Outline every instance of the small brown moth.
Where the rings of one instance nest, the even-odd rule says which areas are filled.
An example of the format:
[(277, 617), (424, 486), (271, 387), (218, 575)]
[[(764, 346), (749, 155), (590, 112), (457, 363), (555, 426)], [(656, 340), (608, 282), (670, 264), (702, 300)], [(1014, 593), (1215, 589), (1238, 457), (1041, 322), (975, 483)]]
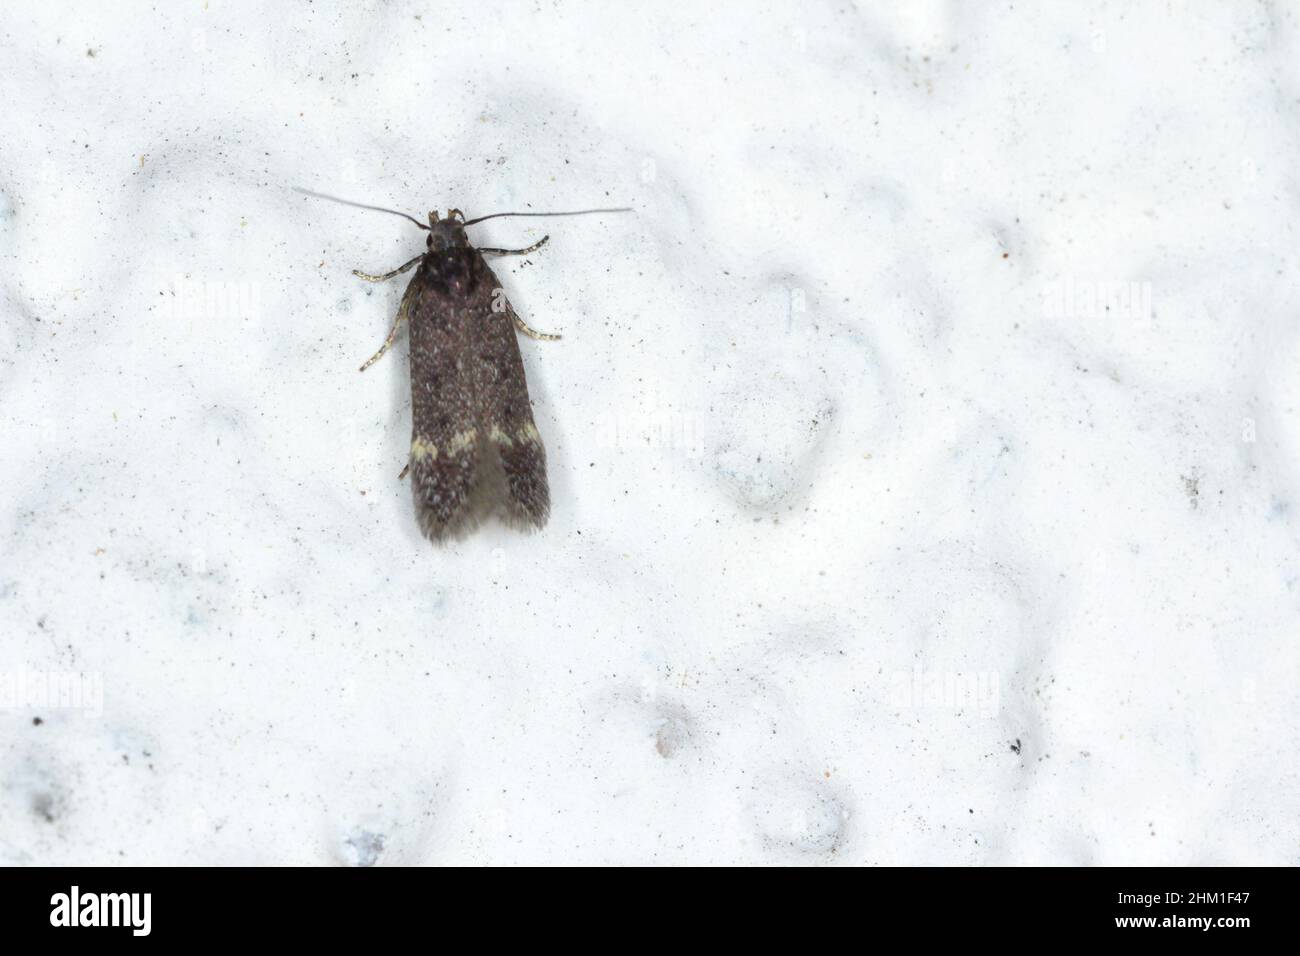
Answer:
[(462, 537), (493, 516), (513, 527), (532, 531), (546, 524), (550, 508), (545, 449), (534, 420), (515, 329), (540, 340), (559, 339), (527, 327), (510, 304), (484, 256), (524, 255), (543, 246), (549, 235), (525, 249), (474, 248), (466, 234), (466, 227), (487, 219), (508, 216), (550, 216), (629, 211), (621, 208), (555, 213), (502, 213), (470, 220), (454, 208), (444, 218), (431, 211), (428, 226), (398, 211), (428, 233), (426, 251), (393, 271), (377, 276), (354, 270), (354, 275), (371, 282), (385, 281), (418, 266), (402, 298), (395, 324), (378, 352), (360, 367), (363, 372), (387, 351), (404, 321), (409, 322), (413, 428), (409, 462), (402, 475), (410, 472), (418, 523), (423, 533), (435, 543)]

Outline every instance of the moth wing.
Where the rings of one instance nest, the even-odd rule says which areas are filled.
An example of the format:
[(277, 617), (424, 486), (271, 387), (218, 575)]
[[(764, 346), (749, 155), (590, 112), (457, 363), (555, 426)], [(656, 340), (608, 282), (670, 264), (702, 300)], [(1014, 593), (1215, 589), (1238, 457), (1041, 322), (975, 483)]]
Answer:
[(498, 513), (507, 524), (524, 529), (536, 529), (546, 524), (550, 509), (545, 449), (533, 417), (523, 362), (514, 325), (515, 314), (494, 273), (484, 260), (482, 264), (493, 290), (493, 312), (483, 324), (478, 357), (479, 386), (476, 393), (480, 403), (478, 416), (485, 439), (483, 450), (483, 480), (491, 483), (499, 504)]
[(473, 356), (477, 355), (481, 326), (491, 307), (491, 283), (476, 277), (471, 256), (459, 261), (449, 255), (438, 258), (427, 255), (409, 286), (410, 364), (413, 428), (410, 461), (410, 476), (419, 526), (426, 537), (438, 542), (463, 537), (481, 522), (491, 508), (484, 497), (481, 464), (482, 437), (478, 425), (478, 384)]

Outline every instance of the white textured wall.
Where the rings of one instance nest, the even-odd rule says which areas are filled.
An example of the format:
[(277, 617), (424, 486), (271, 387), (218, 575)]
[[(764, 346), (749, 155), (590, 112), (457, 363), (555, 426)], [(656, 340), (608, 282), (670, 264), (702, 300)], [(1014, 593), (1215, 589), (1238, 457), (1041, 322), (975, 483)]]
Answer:
[[(1288, 3), (904, 4), (543, 4), (23, 4), (7, 12), (0, 39), (0, 863), (1296, 863), (1300, 345), (1297, 248), (1300, 22)], [(405, 345), (359, 376), (394, 316), (402, 283), (370, 288), (348, 272), (392, 268), (423, 248), (423, 235), (402, 220), (303, 198), (298, 185), (416, 212), (633, 204), (636, 216), (485, 222), (474, 234), (489, 246), (553, 240), (527, 263), (507, 259), (501, 276), (525, 319), (565, 341), (521, 344), (548, 453), (555, 514), (540, 536), (493, 529), (442, 552), (419, 538), (400, 470), (411, 431)], [(75, 675), (80, 707), (28, 698)]]

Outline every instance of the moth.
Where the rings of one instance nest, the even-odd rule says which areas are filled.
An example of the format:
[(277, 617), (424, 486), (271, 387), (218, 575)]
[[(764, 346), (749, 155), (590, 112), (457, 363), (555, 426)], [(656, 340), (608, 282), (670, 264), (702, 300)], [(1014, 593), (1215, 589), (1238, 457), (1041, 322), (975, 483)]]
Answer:
[(622, 208), (555, 213), (500, 213), (468, 220), (458, 209), (450, 209), (444, 218), (430, 211), (428, 225), (394, 210), (428, 232), (425, 251), (391, 272), (375, 275), (353, 270), (353, 274), (366, 281), (382, 282), (416, 269), (401, 300), (394, 326), (379, 350), (360, 367), (363, 372), (387, 352), (404, 323), (409, 325), (412, 432), (409, 461), (401, 476), (410, 475), (417, 520), (423, 534), (436, 543), (462, 538), (490, 517), (524, 531), (544, 527), (551, 510), (544, 443), (534, 420), (516, 330), (538, 340), (558, 340), (560, 336), (537, 332), (525, 324), (511, 305), (486, 257), (526, 255), (544, 246), (549, 236), (523, 249), (475, 248), (465, 228), (488, 219), (509, 216), (551, 216), (630, 211)]

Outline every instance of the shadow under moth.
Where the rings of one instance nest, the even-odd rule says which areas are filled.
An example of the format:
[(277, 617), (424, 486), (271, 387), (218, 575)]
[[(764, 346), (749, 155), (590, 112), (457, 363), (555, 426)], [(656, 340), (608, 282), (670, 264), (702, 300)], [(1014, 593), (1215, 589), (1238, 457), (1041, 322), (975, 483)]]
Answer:
[(630, 211), (626, 209), (600, 209), (553, 213), (501, 213), (469, 220), (452, 208), (444, 218), (431, 211), (427, 226), (407, 214), (356, 203), (347, 204), (403, 215), (428, 233), (425, 252), (390, 272), (375, 276), (355, 270), (353, 274), (372, 283), (388, 280), (416, 268), (401, 301), (393, 327), (379, 351), (361, 366), (363, 372), (388, 350), (404, 322), (409, 325), (412, 432), (409, 460), (400, 477), (410, 476), (418, 525), (425, 536), (436, 543), (462, 538), (491, 516), (521, 530), (537, 530), (546, 523), (550, 509), (545, 449), (534, 419), (515, 329), (542, 341), (559, 339), (529, 328), (514, 310), (485, 257), (528, 254), (545, 245), (549, 235), (525, 249), (474, 248), (465, 228), (488, 219), (509, 216), (553, 216)]

